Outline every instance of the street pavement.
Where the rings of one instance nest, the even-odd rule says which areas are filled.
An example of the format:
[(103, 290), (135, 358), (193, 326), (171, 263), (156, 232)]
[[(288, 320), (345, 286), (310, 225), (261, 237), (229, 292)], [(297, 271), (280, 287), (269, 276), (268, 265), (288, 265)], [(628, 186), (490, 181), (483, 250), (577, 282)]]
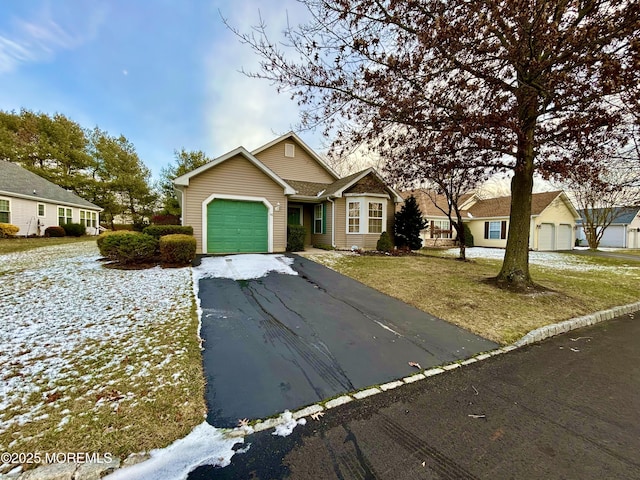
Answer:
[(330, 410), (317, 421), (310, 419), (286, 438), (278, 437), (267, 431), (247, 437), (248, 452), (235, 454), (230, 465), (221, 469), (202, 467), (191, 473), (190, 479), (490, 479), (640, 479), (640, 314), (626, 316), (566, 334)]

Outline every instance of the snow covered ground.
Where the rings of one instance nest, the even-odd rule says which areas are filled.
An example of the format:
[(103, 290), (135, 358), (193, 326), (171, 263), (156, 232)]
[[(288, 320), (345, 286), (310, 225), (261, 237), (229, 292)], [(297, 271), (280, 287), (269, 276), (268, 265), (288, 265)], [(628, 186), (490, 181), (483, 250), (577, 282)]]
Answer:
[[(586, 272), (595, 270), (622, 273), (622, 269), (627, 269), (629, 274), (638, 274), (640, 271), (640, 267), (636, 264), (622, 266), (610, 266), (602, 265), (598, 260), (589, 257), (557, 252), (547, 252), (529, 251), (529, 261), (531, 265), (536, 265), (547, 268)], [(486, 259), (503, 260), (504, 256), (504, 249), (479, 247), (466, 248), (466, 256), (470, 259), (477, 259), (481, 258)], [(457, 256), (459, 253), (459, 248), (445, 250), (443, 254), (450, 256)]]
[[(103, 268), (95, 242), (84, 242), (43, 248), (0, 256), (0, 286), (2, 293), (0, 314), (0, 451), (24, 451), (23, 446), (38, 440), (21, 435), (23, 425), (41, 422), (49, 428), (52, 417), (60, 420), (53, 428), (62, 432), (71, 419), (71, 409), (81, 401), (94, 406), (83, 415), (91, 416), (114, 410), (126, 402), (153, 402), (157, 389), (179, 384), (182, 373), (174, 369), (174, 360), (185, 354), (187, 350), (166, 341), (167, 331), (175, 333), (187, 328), (193, 303), (190, 268), (174, 269), (120, 270)], [(133, 391), (138, 383), (145, 382), (145, 394), (142, 398), (126, 390), (119, 390), (123, 377)]]
[[(83, 402), (91, 408), (79, 414), (90, 417), (117, 411), (121, 405), (153, 401), (157, 389), (180, 386), (181, 372), (175, 368), (176, 360), (187, 352), (166, 340), (168, 331), (175, 335), (187, 326), (199, 277), (218, 277), (241, 279), (259, 278), (272, 271), (293, 275), (297, 274), (290, 266), (293, 260), (282, 255), (242, 255), (227, 257), (204, 258), (200, 267), (175, 269), (120, 270), (104, 268), (94, 241), (41, 248), (0, 256), (0, 287), (2, 294), (0, 307), (0, 452), (28, 451), (49, 428), (62, 435), (74, 422), (72, 406)], [(242, 435), (252, 431), (251, 427), (245, 427), (232, 435), (203, 422), (188, 435), (165, 448), (152, 451), (150, 461), (115, 472), (110, 478), (131, 480), (148, 478), (181, 479), (199, 464), (226, 465), (236, 452), (233, 447), (244, 442)], [(305, 422), (293, 419), (282, 416), (275, 434), (288, 435), (295, 426)], [(149, 386), (143, 397), (121, 388), (123, 378), (134, 388), (140, 381)], [(23, 435), (24, 425), (42, 425), (41, 433), (30, 437)]]

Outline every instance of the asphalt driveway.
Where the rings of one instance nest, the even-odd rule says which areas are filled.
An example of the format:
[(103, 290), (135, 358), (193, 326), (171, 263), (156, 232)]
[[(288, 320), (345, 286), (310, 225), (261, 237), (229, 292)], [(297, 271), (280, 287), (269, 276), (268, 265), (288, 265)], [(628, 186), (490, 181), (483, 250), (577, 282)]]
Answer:
[(234, 427), (241, 418), (261, 418), (297, 408), (350, 391), (390, 381), (417, 372), (407, 362), (418, 362), (423, 369), (496, 348), (496, 344), (427, 314), (309, 260), (294, 255), (293, 267), (298, 276), (272, 273), (254, 280), (233, 280), (226, 278), (203, 278), (199, 280), (199, 294), (202, 311), (203, 358), (207, 387), (208, 422), (218, 427)]

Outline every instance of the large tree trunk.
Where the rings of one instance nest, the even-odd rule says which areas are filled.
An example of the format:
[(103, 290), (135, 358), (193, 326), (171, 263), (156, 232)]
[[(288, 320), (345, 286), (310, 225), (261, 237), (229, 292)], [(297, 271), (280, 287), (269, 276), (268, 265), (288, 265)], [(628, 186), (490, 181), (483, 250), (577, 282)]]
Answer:
[(517, 169), (511, 183), (511, 214), (505, 254), (502, 268), (497, 278), (498, 284), (507, 288), (518, 290), (523, 290), (532, 285), (529, 269), (529, 260), (528, 256), (529, 244), (531, 209), (531, 198), (533, 186), (533, 160), (530, 166), (523, 165), (522, 168)]
[(511, 210), (506, 249), (502, 268), (496, 280), (500, 286), (522, 292), (533, 285), (529, 271), (529, 244), (535, 150), (534, 143), (538, 104), (537, 92), (530, 87), (522, 86), (518, 94), (520, 130), (518, 138), (518, 149), (515, 169), (511, 184)]

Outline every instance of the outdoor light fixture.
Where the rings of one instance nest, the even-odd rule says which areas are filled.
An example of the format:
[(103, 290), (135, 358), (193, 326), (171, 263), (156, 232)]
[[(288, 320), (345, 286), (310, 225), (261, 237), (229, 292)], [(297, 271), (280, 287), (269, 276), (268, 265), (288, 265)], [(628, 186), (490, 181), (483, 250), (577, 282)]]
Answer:
[(275, 207), (275, 211), (278, 212), (280, 211), (280, 203), (278, 202)]

